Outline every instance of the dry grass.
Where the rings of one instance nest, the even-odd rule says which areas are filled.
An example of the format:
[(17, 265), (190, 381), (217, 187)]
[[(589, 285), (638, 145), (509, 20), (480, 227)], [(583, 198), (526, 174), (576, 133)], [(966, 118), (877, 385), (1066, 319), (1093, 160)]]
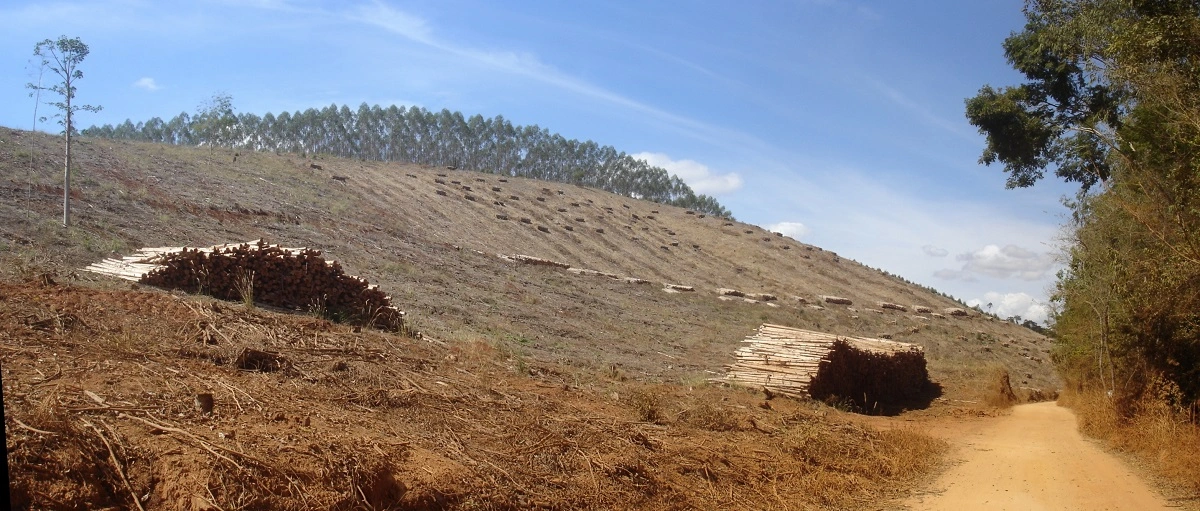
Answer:
[(701, 402), (692, 407), (681, 410), (677, 415), (679, 420), (695, 427), (711, 431), (732, 431), (740, 428), (739, 420), (735, 411), (729, 407), (707, 402)]
[(239, 274), (235, 276), (234, 283), (234, 287), (243, 304), (248, 308), (254, 308), (255, 303), (254, 284), (254, 272), (251, 270), (242, 270)]
[(1080, 430), (1085, 434), (1100, 439), (1116, 450), (1130, 454), (1145, 464), (1151, 472), (1182, 492), (1194, 498), (1200, 491), (1200, 466), (1194, 461), (1200, 458), (1200, 427), (1189, 422), (1187, 417), (1156, 396), (1148, 396), (1130, 406), (1127, 413), (1123, 413), (1105, 393), (1098, 391), (1072, 391), (1063, 393), (1058, 403), (1074, 410), (1078, 418)]
[[(0, 358), (6, 389), (5, 410), (15, 509), (59, 508), (83, 500), (98, 506), (133, 508), (133, 497), (147, 495), (145, 509), (201, 508), (211, 504), (227, 509), (839, 509), (867, 507), (900, 493), (942, 461), (943, 444), (908, 431), (879, 431), (822, 417), (820, 404), (774, 399), (765, 407), (761, 395), (737, 389), (614, 379), (572, 366), (525, 361), (510, 350), (485, 341), (462, 341), (444, 345), (335, 325), (328, 321), (177, 294), (0, 281)], [(273, 371), (239, 369), (234, 360), (246, 347), (280, 355), (288, 365)], [(212, 395), (217, 403), (211, 414), (195, 411), (193, 400), (200, 393)]]
[[(802, 421), (782, 435), (779, 441), (780, 448), (819, 470), (811, 470), (797, 476), (797, 489), (809, 495), (823, 505), (837, 509), (863, 508), (865, 501), (861, 498), (866, 489), (884, 482), (898, 479), (911, 482), (913, 475), (927, 473), (937, 466), (946, 447), (945, 443), (921, 433), (900, 429), (879, 432), (867, 430), (854, 425), (844, 424), (833, 427), (818, 422)], [(841, 473), (843, 477), (830, 477)]]
[[(699, 371), (720, 371), (747, 332), (765, 321), (849, 335), (889, 335), (925, 346), (931, 375), (953, 397), (962, 387), (949, 377), (956, 368), (980, 359), (1004, 363), (1016, 374), (1034, 373), (1030, 386), (1056, 387), (1050, 366), (1020, 356), (1022, 347), (1041, 359), (1048, 343), (1024, 328), (983, 318), (918, 318), (898, 311), (866, 312), (861, 307), (879, 301), (945, 307), (957, 304), (824, 250), (770, 234), (756, 226), (687, 214), (682, 209), (648, 203), (586, 188), (484, 174), (391, 163), (365, 162), (321, 157), (322, 172), (298, 156), (248, 152), (237, 159), (205, 149), (81, 138), (76, 156), (79, 168), (79, 217), (71, 231), (56, 227), (61, 193), (56, 187), (58, 139), (0, 128), (0, 169), (27, 169), (29, 153), (39, 153), (31, 192), (23, 179), (0, 184), (0, 274), (9, 263), (54, 265), (60, 274), (134, 247), (206, 245), (264, 237), (284, 245), (317, 247), (391, 294), (428, 335), (441, 339), (481, 337), (492, 341), (522, 333), (532, 341), (523, 350), (529, 360), (574, 360), (597, 371), (615, 364), (631, 379), (660, 381)], [(666, 295), (655, 286), (638, 286), (604, 279), (572, 277), (561, 271), (511, 266), (494, 255), (520, 253), (563, 261), (578, 267), (695, 286), (697, 292)], [(716, 301), (717, 286), (779, 295), (777, 306)], [(854, 298), (856, 305), (811, 309), (790, 298), (793, 294), (813, 300), (822, 293)], [(454, 187), (436, 183), (438, 172), (479, 189), (480, 201), (466, 201), (457, 190), (446, 197), (435, 194)], [(515, 220), (523, 216), (550, 227), (548, 234)], [(331, 181), (331, 173), (350, 177), (346, 183)]]
[[(449, 175), (484, 191), (479, 202), (437, 195), (436, 168), (322, 158), (323, 173), (294, 155), (247, 154), (237, 160), (194, 148), (80, 139), (79, 212), (75, 228), (58, 228), (57, 163), (43, 157), (31, 182), (0, 183), (0, 367), (4, 372), (7, 415), (56, 432), (58, 444), (10, 422), (8, 442), (17, 477), (59, 485), (34, 491), (36, 507), (81, 486), (61, 474), (89, 473), (110, 493), (93, 504), (130, 507), (103, 444), (79, 416), (103, 428), (137, 493), (154, 509), (200, 507), (195, 499), (239, 508), (378, 508), (390, 492), (406, 489), (401, 499), (409, 508), (500, 509), (558, 508), (729, 509), (864, 509), (916, 481), (941, 459), (942, 444), (905, 430), (880, 432), (827, 419), (819, 407), (703, 384), (726, 364), (742, 338), (764, 321), (858, 336), (887, 334), (925, 346), (932, 378), (952, 397), (974, 399), (980, 366), (1000, 363), (1042, 387), (1054, 385), (1052, 370), (1040, 361), (1049, 342), (1020, 327), (983, 318), (920, 318), (894, 311), (865, 312), (861, 306), (881, 300), (944, 307), (955, 303), (815, 247), (769, 235), (759, 228), (577, 187), (464, 172)], [(428, 338), (418, 341), (194, 297), (130, 290), (128, 285), (75, 273), (76, 268), (133, 247), (206, 245), (263, 237), (285, 245), (317, 247), (395, 296)], [(561, 270), (507, 264), (495, 254), (525, 253), (644, 279), (693, 285), (697, 292), (667, 295), (654, 286), (572, 276)], [(83, 388), (139, 409), (125, 415), (149, 418), (268, 462), (267, 467), (236, 457), (240, 470), (183, 436), (159, 434), (134, 419), (93, 407)], [(14, 156), (12, 140), (44, 145), (39, 154), (57, 154), (54, 138), (0, 129), (0, 171), (29, 163)], [(287, 363), (271, 372), (237, 369), (236, 359), (248, 348), (281, 355)], [(778, 306), (716, 300), (716, 286), (779, 294)], [(859, 305), (812, 309), (787, 296), (847, 295)], [(217, 401), (214, 416), (198, 416), (191, 407), (197, 393), (212, 393)], [(60, 286), (19, 284), (50, 272)], [(543, 202), (532, 199), (544, 185), (563, 189)], [(523, 216), (552, 227), (548, 234), (514, 220)], [(329, 173), (351, 176), (346, 183), (330, 182)], [(53, 403), (43, 417), (31, 403)], [(43, 459), (56, 471), (39, 472)]]
[(1019, 399), (1012, 388), (1010, 373), (1005, 367), (992, 367), (981, 381), (980, 397), (982, 402), (988, 406), (999, 408), (1008, 408), (1018, 403)]

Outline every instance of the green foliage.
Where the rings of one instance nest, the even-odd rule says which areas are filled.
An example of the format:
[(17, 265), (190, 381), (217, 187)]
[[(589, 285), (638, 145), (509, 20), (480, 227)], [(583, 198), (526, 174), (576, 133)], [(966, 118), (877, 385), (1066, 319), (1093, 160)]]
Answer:
[(1011, 188), (1031, 186), (1041, 179), (1046, 167), (1054, 167), (1056, 175), (1069, 182), (1078, 182), (1085, 190), (1110, 176), (1107, 144), (1112, 132), (1120, 127), (1120, 114), (1124, 97), (1119, 87), (1114, 87), (1091, 64), (1094, 53), (1084, 48), (1072, 36), (1078, 36), (1075, 25), (1065, 26), (1054, 22), (1067, 15), (1062, 12), (1044, 12), (1042, 8), (1068, 9), (1065, 5), (1055, 2), (1031, 2), (1026, 11), (1028, 21), (1024, 31), (1010, 36), (1004, 43), (1005, 54), (1009, 63), (1029, 80), (1022, 85), (997, 89), (985, 85), (976, 97), (966, 100), (966, 116), (987, 138), (987, 145), (979, 161), (985, 164), (1002, 163), (1009, 174), (1007, 186)]
[[(238, 120), (234, 112), (231, 95), (222, 92), (215, 95), (199, 107), (196, 116), (191, 118), (191, 126), (194, 138), (200, 143), (208, 145), (210, 149), (220, 146), (231, 146), (237, 141), (238, 131)], [(148, 131), (152, 133), (160, 129), (161, 119), (154, 118), (151, 123), (143, 124), (141, 131)]]
[(74, 133), (73, 115), (80, 110), (98, 112), (102, 107), (98, 106), (73, 104), (77, 89), (75, 82), (83, 78), (83, 72), (77, 68), (90, 53), (89, 47), (78, 38), (67, 38), (65, 35), (56, 40), (47, 39), (35, 44), (34, 55), (40, 59), (40, 65), (54, 72), (61, 81), (49, 86), (29, 83), (25, 86), (32, 91), (31, 96), (38, 91), (48, 91), (58, 95), (62, 100), (47, 103), (59, 109), (59, 114), (54, 116), (64, 129), (64, 133)]
[(1073, 210), (1067, 269), (1060, 273), (1054, 300), (1057, 310), (1053, 332), (1058, 338), (1053, 357), (1067, 381), (1080, 388), (1097, 387), (1113, 392), (1120, 402), (1132, 402), (1161, 377), (1179, 387), (1182, 401), (1193, 402), (1200, 396), (1200, 231), (1200, 0), (1039, 0), (1026, 3), (1026, 30), (1007, 39), (1004, 48), (1011, 64), (1029, 79), (1024, 85), (997, 90), (987, 87), (967, 102), (967, 116), (989, 139), (981, 161), (1005, 163), (1010, 186), (1030, 186), (1050, 167), (1063, 179), (1080, 182), (1083, 190), (1068, 205)]
[(60, 111), (56, 116), (63, 128), (65, 143), (63, 217), (62, 223), (64, 227), (70, 225), (70, 188), (72, 136), (75, 132), (73, 118), (75, 113), (80, 110), (95, 112), (101, 110), (100, 106), (73, 104), (77, 89), (74, 83), (83, 78), (83, 72), (77, 68), (89, 54), (89, 47), (78, 38), (68, 38), (64, 35), (57, 40), (46, 39), (36, 44), (33, 55), (40, 58), (42, 69), (49, 69), (59, 76), (62, 81), (48, 87), (40, 84), (27, 83), (27, 87), (40, 98), (40, 91), (47, 91), (57, 94), (62, 100), (49, 103)]

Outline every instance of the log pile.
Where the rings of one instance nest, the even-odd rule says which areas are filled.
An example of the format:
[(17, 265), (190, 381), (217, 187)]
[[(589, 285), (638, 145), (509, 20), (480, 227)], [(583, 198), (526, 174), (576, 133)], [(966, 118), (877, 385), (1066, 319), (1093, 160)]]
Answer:
[(146, 248), (131, 256), (120, 259), (110, 259), (88, 266), (85, 270), (165, 288), (205, 294), (221, 299), (251, 301), (255, 303), (290, 309), (316, 312), (330, 318), (396, 331), (402, 330), (404, 313), (391, 305), (391, 298), (362, 278), (345, 274), (339, 263), (325, 260), (320, 251), (306, 248), (286, 248), (256, 240), (248, 243), (219, 245), (205, 248), (173, 247)]
[(682, 292), (694, 292), (695, 288), (692, 286), (683, 285), (668, 283), (664, 283), (664, 288)]
[[(543, 258), (519, 254), (508, 256), (510, 255), (499, 254), (498, 256), (502, 259), (512, 262), (534, 265), (541, 265), (562, 268), (570, 268), (569, 264)], [(522, 218), (522, 222), (526, 221)]]
[(744, 297), (747, 295), (743, 292), (735, 289), (725, 288), (718, 288), (716, 291), (718, 295), (723, 296), (740, 297)]
[(902, 305), (888, 302), (879, 302), (878, 305), (880, 309), (888, 309), (903, 312), (907, 312), (907, 307)]
[(913, 400), (926, 393), (930, 385), (923, 350), (919, 345), (869, 338), (843, 336), (764, 323), (736, 352), (736, 358), (722, 381), (763, 388), (784, 395), (853, 403), (861, 410), (868, 411)]
[(605, 277), (616, 280), (622, 279), (621, 275), (596, 270), (577, 268), (572, 267), (567, 269), (568, 272), (578, 275), (587, 276), (596, 276)]

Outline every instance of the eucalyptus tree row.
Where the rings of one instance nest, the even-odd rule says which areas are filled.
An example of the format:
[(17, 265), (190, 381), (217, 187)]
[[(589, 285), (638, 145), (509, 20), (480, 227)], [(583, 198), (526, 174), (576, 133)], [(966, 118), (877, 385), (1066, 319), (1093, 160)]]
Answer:
[(445, 109), (435, 112), (418, 107), (360, 105), (356, 111), (344, 105), (276, 115), (235, 114), (227, 97), (220, 95), (194, 116), (183, 113), (168, 121), (157, 118), (135, 124), (128, 120), (118, 126), (106, 125), (83, 130), (86, 136), (148, 141), (170, 144), (220, 146), (251, 150), (331, 155), (366, 160), (405, 162), (470, 170), (588, 186), (639, 199), (680, 206), (711, 215), (729, 217), (731, 213), (710, 196), (698, 194), (676, 176), (606, 145), (566, 138), (541, 127), (514, 125), (500, 115), (490, 119), (477, 115), (469, 117)]

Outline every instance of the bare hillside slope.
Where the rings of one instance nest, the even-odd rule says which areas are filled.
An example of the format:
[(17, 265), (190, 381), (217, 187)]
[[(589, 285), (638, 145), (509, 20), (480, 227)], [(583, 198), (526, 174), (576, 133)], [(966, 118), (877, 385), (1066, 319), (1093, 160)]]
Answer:
[[(0, 255), (13, 268), (53, 265), (65, 272), (110, 255), (124, 255), (144, 246), (206, 245), (263, 238), (286, 245), (316, 247), (354, 273), (382, 286), (426, 335), (449, 342), (480, 340), (504, 346), (523, 358), (565, 363), (589, 371), (615, 371), (643, 379), (697, 382), (720, 373), (741, 339), (763, 321), (848, 335), (887, 336), (925, 346), (932, 376), (953, 396), (969, 399), (977, 375), (1001, 364), (1017, 376), (1015, 384), (1055, 388), (1046, 339), (1024, 328), (974, 314), (967, 318), (914, 313), (914, 306), (928, 306), (936, 313), (959, 304), (826, 251), (748, 225), (586, 188), (485, 174), (405, 165), (257, 153), (245, 153), (81, 138), (77, 151), (76, 226), (67, 232), (56, 227), (62, 195), (58, 138), (0, 128)], [(508, 261), (497, 255), (524, 254), (649, 282), (639, 283)], [(776, 295), (773, 302), (718, 300), (717, 288)], [(663, 282), (695, 287), (695, 292), (664, 293)], [(853, 306), (822, 303), (822, 294), (852, 299)], [(909, 311), (881, 309), (880, 301), (904, 305)], [(78, 279), (109, 282), (104, 278), (78, 273)]]

